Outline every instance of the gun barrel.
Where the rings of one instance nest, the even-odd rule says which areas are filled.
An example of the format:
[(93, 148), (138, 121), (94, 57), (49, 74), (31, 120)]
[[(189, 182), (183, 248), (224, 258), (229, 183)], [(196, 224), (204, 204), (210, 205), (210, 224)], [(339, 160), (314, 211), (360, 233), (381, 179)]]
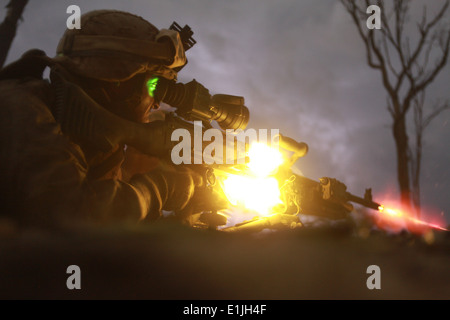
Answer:
[(381, 204), (375, 202), (361, 197), (356, 196), (348, 192), (346, 193), (347, 199), (348, 201), (352, 202), (357, 203), (366, 207), (376, 210), (378, 210), (381, 205)]

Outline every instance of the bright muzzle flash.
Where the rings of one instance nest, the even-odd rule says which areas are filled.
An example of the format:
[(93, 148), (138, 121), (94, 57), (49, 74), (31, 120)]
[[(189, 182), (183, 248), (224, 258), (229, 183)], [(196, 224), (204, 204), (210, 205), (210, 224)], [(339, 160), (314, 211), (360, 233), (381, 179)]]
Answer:
[(279, 150), (271, 147), (263, 143), (255, 143), (251, 144), (248, 154), (249, 160), (247, 164), (246, 175), (239, 175), (229, 174), (223, 182), (223, 190), (228, 200), (234, 205), (240, 205), (249, 210), (255, 211), (260, 215), (264, 216), (272, 213), (271, 209), (277, 205), (283, 203), (280, 199), (280, 191), (278, 182), (271, 174), (275, 173), (278, 168), (283, 162), (283, 157)]
[(259, 177), (266, 177), (275, 172), (278, 168), (283, 162), (283, 157), (281, 153), (276, 149), (271, 147), (266, 144), (262, 143), (253, 143), (250, 147), (248, 154), (249, 158), (249, 161), (247, 165), (250, 171), (255, 175)]
[(439, 230), (446, 231), (450, 231), (445, 228), (435, 223), (432, 223), (421, 220), (414, 217), (401, 210), (389, 208), (382, 205), (378, 207), (379, 213), (383, 215), (389, 222), (390, 219), (392, 223), (396, 223), (396, 220), (401, 219), (410, 225), (420, 226)]

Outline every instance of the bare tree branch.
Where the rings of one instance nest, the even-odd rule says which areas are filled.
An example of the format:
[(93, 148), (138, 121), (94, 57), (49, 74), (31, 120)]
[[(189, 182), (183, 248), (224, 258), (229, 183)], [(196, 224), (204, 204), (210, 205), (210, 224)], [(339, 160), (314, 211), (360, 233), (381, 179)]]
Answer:
[(425, 118), (424, 116), (423, 125), (423, 129), (427, 128), (428, 126), (431, 122), (433, 120), (444, 111), (446, 110), (450, 110), (450, 104), (447, 100), (446, 102), (439, 105), (439, 103), (436, 103), (437, 107), (435, 107)]
[(411, 160), (412, 193), (412, 199), (415, 205), (417, 213), (420, 214), (420, 175), (422, 162), (423, 148), (423, 137), (426, 129), (434, 118), (435, 118), (445, 110), (450, 109), (450, 103), (447, 101), (441, 104), (438, 100), (433, 106), (432, 111), (426, 116), (424, 116), (425, 102), (425, 94), (423, 90), (421, 93), (415, 96), (413, 104), (414, 104), (414, 108), (415, 140), (415, 150), (413, 154), (410, 147), (409, 150), (411, 156)]
[(13, 40), (16, 34), (17, 26), (18, 22), (21, 17), (28, 0), (10, 0), (6, 7), (7, 11), (4, 21), (0, 25), (0, 68), (4, 65), (6, 58)]

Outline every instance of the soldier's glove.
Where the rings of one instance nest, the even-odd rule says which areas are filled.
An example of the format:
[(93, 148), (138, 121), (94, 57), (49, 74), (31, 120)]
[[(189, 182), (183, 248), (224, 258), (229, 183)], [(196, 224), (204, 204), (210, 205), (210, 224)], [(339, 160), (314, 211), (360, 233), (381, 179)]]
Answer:
[(206, 188), (202, 187), (197, 187), (193, 197), (187, 207), (192, 207), (192, 211), (196, 213), (204, 211), (217, 211), (228, 208), (230, 203), (222, 193), (214, 189)]
[(147, 219), (154, 219), (160, 216), (160, 210), (177, 211), (184, 209), (192, 198), (197, 187), (201, 187), (204, 183), (203, 178), (195, 172), (185, 167), (166, 167), (153, 170), (146, 174), (139, 174), (132, 177), (129, 183), (139, 190), (142, 196), (142, 200), (148, 211)]

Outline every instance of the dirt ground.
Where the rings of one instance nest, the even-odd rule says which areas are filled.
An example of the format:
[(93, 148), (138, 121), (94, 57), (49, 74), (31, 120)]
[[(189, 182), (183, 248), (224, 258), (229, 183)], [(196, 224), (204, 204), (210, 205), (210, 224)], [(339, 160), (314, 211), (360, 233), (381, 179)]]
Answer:
[[(435, 232), (424, 237), (405, 234), (390, 235), (382, 232), (373, 232), (369, 235), (357, 235), (354, 229), (343, 226), (298, 229), (252, 235), (193, 229), (169, 222), (161, 222), (146, 226), (112, 226), (93, 229), (46, 231), (30, 229), (24, 230), (3, 230), (0, 234), (0, 299), (159, 299), (163, 300), (186, 299), (250, 299), (254, 300), (347, 299), (450, 299), (450, 237), (448, 232)], [(78, 265), (81, 270), (81, 290), (67, 290), (66, 281), (69, 276), (66, 272), (68, 265)], [(378, 265), (381, 271), (381, 289), (369, 290), (365, 284), (369, 276), (366, 272), (369, 265)]]

